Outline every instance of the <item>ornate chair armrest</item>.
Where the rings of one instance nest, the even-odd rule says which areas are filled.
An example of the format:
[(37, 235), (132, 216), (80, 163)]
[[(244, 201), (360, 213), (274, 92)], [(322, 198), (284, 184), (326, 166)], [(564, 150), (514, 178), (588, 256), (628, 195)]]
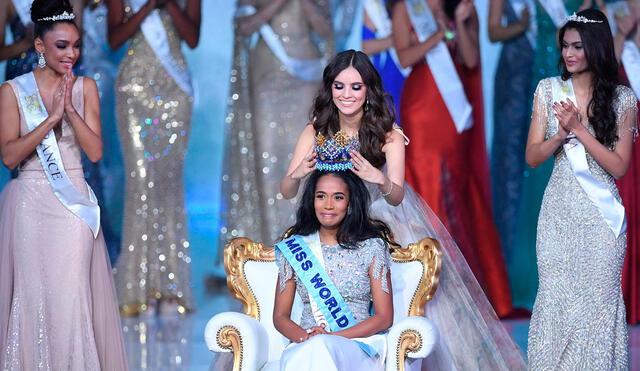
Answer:
[(386, 371), (398, 370), (399, 371), (405, 371), (405, 358), (425, 358), (431, 353), (438, 339), (438, 331), (435, 325), (429, 320), (420, 316), (412, 316), (403, 319), (391, 327), (387, 335), (387, 342)]
[(248, 370), (258, 370), (268, 361), (268, 344), (269, 340), (266, 331), (260, 322), (253, 318), (241, 313), (233, 312), (225, 312), (216, 315), (211, 318), (206, 325), (204, 335), (207, 346), (212, 352), (233, 352), (234, 358), (233, 371)]

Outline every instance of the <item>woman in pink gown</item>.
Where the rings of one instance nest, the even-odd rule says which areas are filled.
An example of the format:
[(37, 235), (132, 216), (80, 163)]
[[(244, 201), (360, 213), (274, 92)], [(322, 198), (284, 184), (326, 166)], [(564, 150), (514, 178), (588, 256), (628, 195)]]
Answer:
[[(0, 368), (4, 370), (127, 370), (115, 291), (103, 236), (99, 226), (99, 211), (93, 193), (85, 182), (80, 157), (80, 149), (95, 163), (102, 155), (98, 91), (95, 82), (89, 78), (74, 77), (70, 70), (80, 55), (80, 35), (73, 21), (73, 10), (66, 0), (35, 0), (32, 6), (31, 16), (35, 26), (35, 47), (39, 54), (39, 69), (7, 82), (0, 87), (0, 150), (3, 164), (10, 169), (18, 167), (20, 176), (7, 184), (0, 198)], [(59, 188), (60, 179), (65, 179), (67, 188)]]

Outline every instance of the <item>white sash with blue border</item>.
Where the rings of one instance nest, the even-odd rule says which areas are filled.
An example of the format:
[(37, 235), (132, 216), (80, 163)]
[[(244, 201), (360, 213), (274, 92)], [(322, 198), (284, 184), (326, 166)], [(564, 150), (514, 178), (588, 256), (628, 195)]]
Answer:
[[(98, 235), (100, 227), (100, 209), (97, 203), (97, 198), (88, 184), (87, 185), (89, 196), (88, 198), (77, 190), (66, 173), (53, 128), (36, 148), (41, 164), (53, 191), (55, 195), (66, 208), (77, 216), (91, 228), (95, 239)], [(21, 107), (29, 131), (33, 130), (49, 117), (40, 95), (34, 75), (31, 71), (12, 80), (16, 83)]]
[(12, 2), (20, 19), (21, 23), (25, 26), (31, 24), (31, 16), (30, 18), (31, 7), (33, 0), (12, 0)]
[[(569, 15), (565, 7), (563, 0), (538, 0), (540, 4), (549, 16), (557, 29), (560, 29), (566, 22), (566, 20)], [(535, 19), (532, 20), (535, 22)]]
[[(146, 40), (167, 72), (181, 89), (190, 96), (194, 95), (193, 87), (189, 71), (178, 64), (171, 54), (170, 47), (167, 34), (162, 21), (159, 10), (155, 9), (150, 12), (140, 26), (142, 32)], [(132, 8), (134, 12), (138, 12), (147, 2), (147, 0), (129, 0)]]
[[(577, 138), (573, 137), (566, 143), (562, 146), (565, 152), (569, 161), (574, 174), (577, 180), (589, 198), (601, 212), (606, 222), (617, 237), (626, 230), (626, 219), (624, 206), (616, 199), (607, 186), (594, 177), (589, 168), (587, 160), (585, 147)], [(559, 77), (553, 77), (552, 82), (553, 102), (563, 101), (568, 98), (577, 106), (571, 79), (564, 81)]]
[[(469, 102), (448, 49), (444, 41), (440, 41), (432, 49), (428, 51), (425, 57), (440, 93), (459, 133), (469, 129), (473, 126), (472, 113), (472, 107)], [(432, 13), (425, 0), (405, 0), (406, 7), (415, 31), (418, 37), (419, 42), (424, 42), (433, 34), (438, 31), (438, 26)]]
[[(324, 269), (324, 262), (319, 235), (317, 232), (308, 236), (295, 235), (275, 244), (276, 252), (280, 252), (292, 267), (298, 278), (304, 285), (308, 292), (316, 325), (326, 324), (325, 329), (329, 332), (334, 332), (346, 329), (356, 324), (357, 322), (344, 299), (331, 279)], [(357, 342), (361, 349), (371, 357), (375, 356), (379, 353), (378, 349), (385, 345), (379, 336), (375, 335), (368, 338), (351, 339)]]

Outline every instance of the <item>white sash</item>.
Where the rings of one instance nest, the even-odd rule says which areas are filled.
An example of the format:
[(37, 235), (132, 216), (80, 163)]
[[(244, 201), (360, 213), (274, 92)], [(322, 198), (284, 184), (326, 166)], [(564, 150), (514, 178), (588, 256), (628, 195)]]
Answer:
[[(284, 66), (288, 73), (304, 81), (320, 81), (323, 73), (324, 63), (322, 59), (299, 60), (291, 57), (287, 55), (284, 45), (280, 41), (279, 37), (268, 23), (264, 23), (260, 28), (259, 32), (265, 42), (269, 47), (276, 57)], [(254, 15), (257, 11), (255, 7), (247, 5), (237, 8), (234, 18)]]
[(528, 8), (530, 22), (526, 34), (526, 36), (533, 49), (535, 50), (537, 43), (537, 31), (536, 12), (536, 8), (534, 0), (510, 0), (510, 4), (516, 16), (519, 17), (524, 8)]
[[(427, 52), (426, 59), (440, 93), (454, 122), (458, 133), (471, 128), (473, 126), (472, 115), (472, 108), (468, 101), (451, 56), (444, 41), (440, 41), (437, 45)], [(420, 42), (427, 40), (431, 35), (437, 31), (438, 27), (429, 7), (424, 0), (406, 0), (405, 2), (412, 24)]]
[[(562, 146), (569, 161), (574, 174), (577, 180), (589, 198), (601, 212), (606, 222), (617, 237), (626, 230), (626, 219), (624, 206), (616, 199), (607, 186), (594, 177), (589, 168), (586, 155), (586, 151), (583, 145), (575, 136)], [(564, 101), (567, 97), (577, 106), (571, 79), (564, 82), (559, 76), (552, 79), (553, 102)]]
[[(637, 97), (640, 97), (640, 50), (633, 40), (626, 40), (621, 55), (621, 61), (632, 89)], [(617, 33), (617, 27), (614, 16), (619, 13), (623, 14), (631, 14), (626, 1), (618, 1), (611, 3), (607, 3), (607, 14), (613, 36)]]
[(32, 23), (31, 20), (30, 13), (31, 7), (33, 0), (12, 0), (12, 2), (20, 19), (22, 24), (26, 26)]
[[(87, 184), (89, 199), (81, 194), (75, 187), (66, 173), (53, 128), (43, 139), (36, 149), (44, 171), (55, 195), (62, 204), (91, 228), (94, 238), (98, 236), (100, 225), (100, 209), (97, 203), (97, 199), (89, 185)], [(20, 104), (28, 128), (31, 132), (42, 123), (48, 116), (45, 106), (40, 95), (34, 75), (30, 72), (14, 79), (18, 89)]]
[[(189, 71), (178, 64), (171, 54), (170, 47), (167, 34), (162, 21), (159, 10), (155, 9), (147, 15), (142, 23), (140, 28), (146, 40), (151, 47), (161, 63), (167, 72), (181, 89), (191, 97), (194, 93), (191, 78)], [(147, 2), (147, 0), (129, 0), (134, 12), (138, 12)]]
[(566, 20), (569, 15), (562, 0), (538, 0), (540, 4), (551, 18), (554, 24), (557, 29), (561, 28), (566, 22)]
[[(376, 29), (376, 38), (384, 38), (389, 37), (392, 33), (392, 24), (382, 0), (365, 0), (364, 8), (371, 21)], [(400, 63), (395, 48), (391, 47), (389, 50), (389, 54), (400, 72), (406, 77), (411, 73), (411, 67), (403, 68)], [(381, 52), (380, 56), (382, 66), (386, 61), (386, 54)]]

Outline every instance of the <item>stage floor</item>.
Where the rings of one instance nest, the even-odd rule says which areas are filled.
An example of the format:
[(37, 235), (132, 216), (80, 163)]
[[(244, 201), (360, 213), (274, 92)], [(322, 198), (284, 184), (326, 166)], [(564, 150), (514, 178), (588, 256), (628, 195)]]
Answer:
[[(126, 318), (122, 320), (130, 369), (135, 370), (203, 370), (207, 371), (215, 355), (207, 349), (203, 336), (204, 328), (210, 317), (217, 313), (225, 311), (242, 311), (241, 305), (226, 292), (221, 292), (203, 301), (195, 312), (184, 316), (171, 316), (161, 315), (149, 317)], [(503, 322), (519, 346), (526, 352), (527, 335), (529, 320), (510, 320)], [(640, 326), (631, 326), (630, 331), (631, 363), (631, 370), (640, 369)]]

